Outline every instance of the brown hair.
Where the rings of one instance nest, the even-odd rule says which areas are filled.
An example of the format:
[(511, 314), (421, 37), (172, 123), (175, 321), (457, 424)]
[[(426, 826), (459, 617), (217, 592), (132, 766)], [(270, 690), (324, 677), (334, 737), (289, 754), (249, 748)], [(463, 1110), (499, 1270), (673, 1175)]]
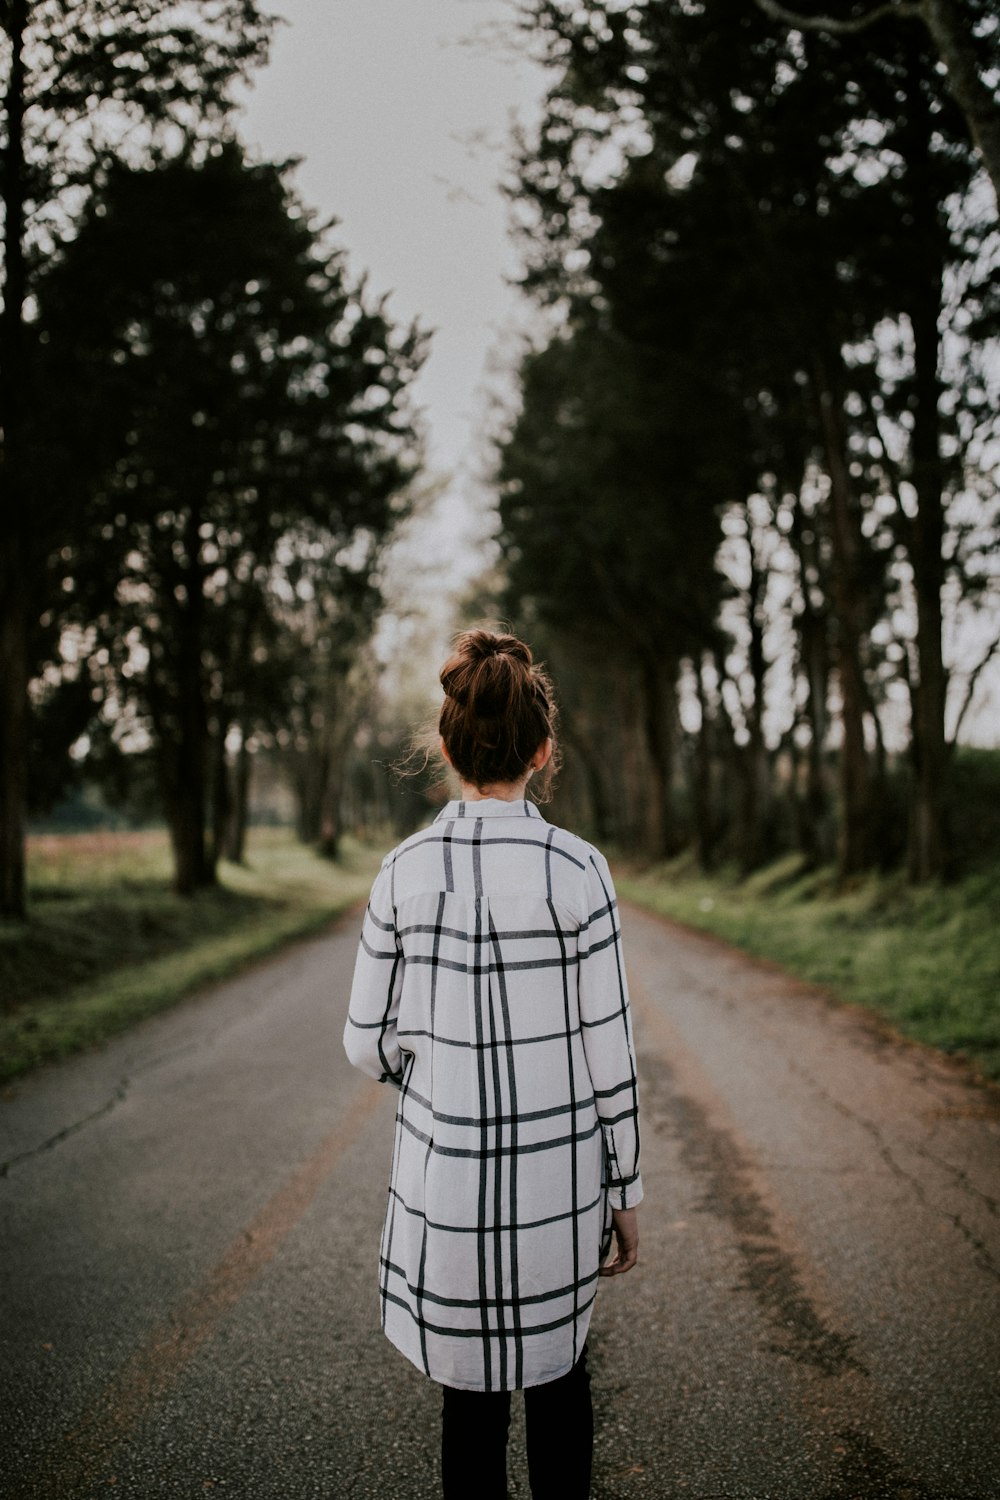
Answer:
[[(440, 681), (445, 694), (438, 727), (451, 762), (461, 779), (478, 789), (522, 779), (536, 750), (550, 737), (554, 739), (557, 718), (551, 681), (541, 667), (533, 662), (531, 649), (514, 635), (473, 628), (456, 637), (454, 652), (441, 670)], [(551, 761), (543, 785), (548, 790), (554, 766)]]

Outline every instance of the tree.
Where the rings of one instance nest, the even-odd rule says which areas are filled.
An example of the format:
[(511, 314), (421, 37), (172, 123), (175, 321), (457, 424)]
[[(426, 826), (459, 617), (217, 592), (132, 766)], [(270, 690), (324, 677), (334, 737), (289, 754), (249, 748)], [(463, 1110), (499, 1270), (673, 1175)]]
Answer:
[[(589, 8), (542, 2), (531, 9), (556, 75), (538, 140), (526, 143), (518, 163), (521, 212), (531, 235), (525, 284), (544, 300), (570, 308), (573, 317), (589, 306), (623, 339), (697, 372), (707, 348), (718, 372), (697, 388), (724, 414), (746, 455), (741, 494), (817, 495), (816, 525), (791, 525), (791, 539), (813, 573), (799, 618), (811, 633), (801, 657), (811, 693), (825, 691), (824, 653), (832, 647), (839, 701), (840, 869), (845, 875), (864, 867), (875, 855), (876, 786), (883, 758), (873, 633), (904, 573), (915, 582), (921, 673), (911, 673), (914, 749), (918, 770), (911, 813), (912, 838), (930, 852), (913, 864), (920, 875), (940, 868), (943, 746), (942, 587), (949, 485), (963, 464), (944, 457), (955, 436), (942, 419), (937, 354), (949, 290), (972, 262), (960, 235), (949, 231), (949, 206), (973, 182), (976, 166), (962, 118), (942, 89), (933, 55), (916, 30), (889, 56), (847, 35), (774, 35), (759, 12), (663, 3)], [(907, 332), (922, 330), (901, 367), (882, 355), (893, 327)], [(815, 701), (802, 729), (824, 733), (828, 707)], [(813, 794), (820, 792), (824, 744), (809, 750)], [(918, 495), (916, 516), (893, 491), (901, 476)], [(660, 417), (648, 403), (650, 434)], [(759, 664), (747, 674), (764, 687)], [(823, 612), (811, 609), (818, 588)]]
[(674, 685), (684, 653), (711, 639), (718, 594), (710, 563), (719, 539), (718, 511), (712, 498), (727, 491), (729, 450), (709, 444), (704, 426), (705, 403), (684, 399), (691, 392), (690, 369), (655, 360), (600, 328), (583, 323), (524, 361), (522, 409), (503, 445), (500, 465), (502, 542), (508, 565), (512, 604), (530, 600), (540, 618), (563, 633), (577, 632), (595, 642), (636, 681), (650, 771), (646, 821), (650, 846), (657, 855), (673, 851), (678, 840), (672, 812), (672, 787), (676, 758)]
[[(913, 29), (877, 24), (910, 17), (924, 22), (947, 67), (950, 91), (964, 112), (996, 187), (1000, 184), (1000, 104), (984, 78), (990, 50), (994, 67), (1000, 60), (1000, 27), (977, 5), (946, 0), (898, 6), (880, 6), (854, 18), (804, 17), (768, 0), (757, 0), (766, 14), (812, 31), (852, 37), (868, 32), (877, 65), (868, 69), (867, 107), (887, 123), (881, 150), (895, 152), (902, 166), (862, 196), (879, 201), (885, 224), (897, 222), (907, 229), (908, 255), (900, 257), (894, 235), (871, 236), (856, 257), (860, 268), (881, 287), (885, 314), (906, 319), (912, 338), (912, 375), (897, 383), (889, 400), (875, 402), (883, 414), (911, 420), (910, 452), (892, 479), (909, 481), (917, 503), (912, 517), (899, 507), (897, 533), (912, 570), (916, 616), (915, 662), (910, 677), (913, 773), (909, 845), (909, 871), (916, 881), (940, 874), (946, 865), (946, 782), (949, 762), (945, 725), (948, 676), (943, 655), (943, 595), (947, 574), (945, 558), (947, 495), (957, 476), (956, 465), (945, 458), (946, 443), (957, 452), (941, 411), (942, 334), (949, 275), (961, 254), (947, 226), (947, 203), (968, 182), (969, 160), (956, 146), (962, 131), (942, 106), (933, 68)], [(950, 145), (934, 146), (944, 127)]]
[(0, 93), (2, 97), (3, 307), (0, 317), (0, 633), (0, 915), (24, 913), (24, 815), (28, 734), (27, 683), (38, 665), (33, 646), (36, 623), (46, 608), (44, 555), (59, 521), (44, 511), (36, 461), (26, 442), (27, 392), (36, 387), (30, 366), (35, 340), (27, 317), (40, 267), (71, 234), (81, 204), (117, 153), (139, 158), (172, 132), (192, 133), (207, 122), (215, 130), (230, 106), (232, 85), (265, 59), (272, 23), (253, 0), (165, 0), (155, 5), (123, 2), (111, 9), (95, 0), (5, 0), (0, 9)]
[[(771, 448), (768, 415), (802, 376), (814, 397), (810, 440), (832, 445), (839, 480), (831, 495), (839, 516), (838, 660), (843, 706), (844, 869), (866, 862), (868, 791), (864, 737), (863, 634), (855, 534), (858, 520), (835, 420), (842, 382), (831, 392), (845, 326), (835, 292), (844, 239), (813, 208), (823, 188), (823, 141), (829, 139), (831, 106), (792, 83), (791, 56), (767, 37), (763, 22), (749, 13), (728, 24), (715, 13), (672, 6), (638, 7), (626, 17), (606, 10), (584, 22), (553, 5), (544, 16), (563, 49), (564, 84), (557, 87), (536, 159), (521, 158), (521, 181), (538, 210), (542, 233), (529, 270), (529, 284), (566, 293), (579, 302), (599, 302), (623, 337), (683, 366), (709, 450), (721, 441), (731, 446), (740, 474), (728, 495), (752, 496), (761, 475), (781, 464)], [(746, 702), (747, 747), (738, 759), (743, 785), (743, 858), (755, 861), (765, 803), (761, 702)], [(586, 166), (591, 132), (606, 151), (617, 128), (625, 140), (623, 164), (609, 185), (593, 184)], [(763, 692), (760, 655), (749, 676)], [(672, 181), (678, 163), (691, 162), (685, 180)], [(581, 271), (567, 278), (568, 247)]]
[[(1000, 27), (993, 7), (978, 0), (894, 0), (873, 6), (856, 17), (806, 14), (772, 0), (755, 0), (762, 11), (771, 18), (802, 31), (824, 31), (836, 36), (854, 35), (876, 29), (879, 37), (898, 37), (886, 24), (912, 20), (924, 25), (947, 72), (948, 89), (965, 116), (1000, 204), (1000, 99), (988, 76), (1000, 67)], [(897, 50), (905, 50), (905, 40)]]
[(148, 723), (157, 750), (164, 808), (173, 843), (176, 889), (187, 893), (213, 881), (227, 811), (226, 739), (234, 725), (246, 731), (255, 680), (289, 614), (313, 598), (317, 573), (369, 576), (381, 542), (401, 515), (400, 493), (417, 459), (405, 392), (421, 356), (421, 336), (392, 329), (382, 309), (349, 285), (342, 253), (332, 251), (291, 194), (281, 168), (248, 165), (233, 142), (147, 170), (115, 166), (84, 215), (75, 239), (40, 286), (41, 370), (63, 404), (57, 414), (68, 455), (90, 455), (83, 468), (98, 477), (84, 492), (74, 543), (63, 549), (62, 566), (73, 587), (74, 609), (96, 622), (117, 675), (117, 696), (132, 695)]
[(371, 653), (367, 649), (382, 600), (375, 573), (376, 554), (371, 555), (363, 569), (353, 570), (311, 562), (306, 596), (287, 617), (282, 642), (285, 700), (279, 737), (297, 805), (297, 830), (301, 841), (315, 846), (326, 858), (336, 858), (339, 849), (346, 764), (352, 737), (372, 693)]

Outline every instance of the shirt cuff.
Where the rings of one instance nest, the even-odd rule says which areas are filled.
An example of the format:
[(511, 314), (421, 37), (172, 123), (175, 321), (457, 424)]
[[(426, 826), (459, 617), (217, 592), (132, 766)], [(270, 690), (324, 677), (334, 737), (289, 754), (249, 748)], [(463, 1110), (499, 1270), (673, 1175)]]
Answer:
[(634, 1178), (608, 1184), (607, 1188), (609, 1204), (614, 1209), (624, 1209), (637, 1207), (642, 1201), (644, 1196), (641, 1174), (637, 1174)]

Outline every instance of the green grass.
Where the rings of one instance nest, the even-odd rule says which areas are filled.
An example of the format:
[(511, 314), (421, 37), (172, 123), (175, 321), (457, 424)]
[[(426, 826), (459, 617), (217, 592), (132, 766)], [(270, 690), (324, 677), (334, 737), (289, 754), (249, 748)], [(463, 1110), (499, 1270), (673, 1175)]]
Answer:
[(170, 859), (166, 836), (160, 832), (47, 835), (29, 839), (28, 868), (31, 914), (27, 922), (0, 921), (0, 1082), (11, 1079), (44, 1062), (69, 1055), (173, 1003), (198, 986), (226, 976), (292, 938), (318, 929), (366, 894), (379, 860), (374, 853), (351, 845), (338, 863), (326, 862), (279, 830), (253, 830), (246, 868), (223, 864), (219, 888), (187, 900), (169, 891)]
[(618, 879), (619, 894), (647, 908), (711, 932), (885, 1018), (904, 1036), (968, 1058), (983, 1076), (1000, 1080), (1000, 866), (983, 869), (954, 884), (911, 888), (902, 876), (870, 876), (838, 891), (828, 870), (803, 875), (796, 857), (788, 857), (741, 881), (731, 871), (705, 878), (687, 857), (640, 873), (623, 873)]

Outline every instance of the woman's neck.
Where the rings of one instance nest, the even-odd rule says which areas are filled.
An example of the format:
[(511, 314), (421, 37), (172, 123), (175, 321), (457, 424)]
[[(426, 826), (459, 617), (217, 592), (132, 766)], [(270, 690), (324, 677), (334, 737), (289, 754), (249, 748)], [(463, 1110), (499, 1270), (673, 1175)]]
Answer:
[(461, 795), (462, 801), (476, 801), (493, 799), (511, 802), (525, 799), (528, 777), (520, 781), (508, 783), (500, 783), (480, 788), (463, 781), (460, 782)]

